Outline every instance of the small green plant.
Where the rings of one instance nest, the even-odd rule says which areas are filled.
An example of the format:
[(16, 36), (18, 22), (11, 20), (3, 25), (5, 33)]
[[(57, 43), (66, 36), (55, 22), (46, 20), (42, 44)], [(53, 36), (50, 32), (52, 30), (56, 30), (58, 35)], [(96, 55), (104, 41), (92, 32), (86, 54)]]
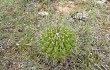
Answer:
[(47, 56), (47, 58), (51, 59), (52, 58), (56, 60), (60, 59), (58, 60), (64, 60), (64, 58), (65, 58), (71, 54), (72, 53), (72, 49), (77, 47), (75, 42), (76, 38), (76, 35), (74, 31), (66, 27), (62, 26), (52, 26), (54, 27), (50, 27), (43, 31), (40, 37), (39, 38), (39, 47), (40, 51), (46, 54)]
[[(18, 47), (20, 51), (26, 51), (24, 50), (28, 48), (28, 45), (30, 45), (34, 43), (35, 41), (34, 33), (33, 33), (31, 28), (26, 28), (24, 33), (26, 34), (23, 36), (19, 42), (19, 46)], [(29, 52), (29, 51), (28, 50), (28, 52)]]

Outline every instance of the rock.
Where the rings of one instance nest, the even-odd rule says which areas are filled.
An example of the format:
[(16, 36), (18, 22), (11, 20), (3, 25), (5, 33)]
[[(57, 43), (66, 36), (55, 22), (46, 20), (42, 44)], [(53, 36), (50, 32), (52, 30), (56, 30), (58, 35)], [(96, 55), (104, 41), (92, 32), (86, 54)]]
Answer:
[(79, 12), (74, 15), (73, 18), (81, 20), (87, 20), (88, 19), (88, 15), (87, 12), (83, 11), (84, 12)]
[(100, 1), (96, 1), (97, 6), (98, 5), (102, 5), (101, 6), (104, 4), (106, 4), (104, 3), (108, 1), (106, 0), (102, 0)]
[(48, 12), (42, 11), (40, 12), (38, 12), (38, 14), (44, 16), (48, 16), (50, 14)]
[(70, 23), (74, 22), (78, 21), (77, 20), (82, 22), (83, 21), (88, 21), (86, 20), (90, 19), (88, 13), (89, 12), (83, 11), (82, 12), (78, 12), (71, 14), (69, 15), (71, 16), (67, 16), (67, 18)]

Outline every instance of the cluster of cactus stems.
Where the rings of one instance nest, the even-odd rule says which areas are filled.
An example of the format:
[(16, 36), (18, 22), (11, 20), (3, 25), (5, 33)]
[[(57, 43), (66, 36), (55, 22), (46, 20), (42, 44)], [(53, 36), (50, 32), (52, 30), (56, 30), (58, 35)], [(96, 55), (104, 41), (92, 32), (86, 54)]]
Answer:
[(64, 60), (64, 58), (65, 58), (69, 55), (70, 55), (72, 51), (71, 50), (75, 48), (73, 47), (77, 47), (75, 43), (76, 35), (74, 31), (66, 27), (62, 26), (52, 26), (50, 27), (45, 30), (44, 30), (39, 38), (39, 47), (40, 51), (47, 54), (48, 56), (46, 57), (51, 58), (52, 58), (56, 60), (61, 59), (59, 60)]

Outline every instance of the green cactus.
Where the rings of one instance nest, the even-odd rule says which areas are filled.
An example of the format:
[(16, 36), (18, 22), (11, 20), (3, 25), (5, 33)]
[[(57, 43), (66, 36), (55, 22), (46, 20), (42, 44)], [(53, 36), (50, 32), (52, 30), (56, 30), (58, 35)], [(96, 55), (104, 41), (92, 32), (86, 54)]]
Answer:
[(73, 52), (71, 50), (76, 47), (77, 47), (75, 42), (76, 36), (76, 35), (74, 31), (66, 27), (62, 26), (52, 26), (54, 27), (50, 27), (43, 31), (40, 37), (39, 38), (39, 48), (41, 52), (46, 53), (48, 58), (52, 58), (56, 60), (61, 59), (59, 60), (64, 60), (66, 57), (67, 56), (71, 54)]

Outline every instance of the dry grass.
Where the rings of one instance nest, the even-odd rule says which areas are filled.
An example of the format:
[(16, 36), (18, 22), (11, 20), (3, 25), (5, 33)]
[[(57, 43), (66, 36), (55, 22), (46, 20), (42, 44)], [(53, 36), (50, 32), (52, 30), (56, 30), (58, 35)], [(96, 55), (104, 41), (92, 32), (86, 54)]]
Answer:
[[(65, 1), (65, 0), (60, 2), (58, 1), (40, 1), (42, 2), (37, 1), (19, 0), (1, 0), (0, 3), (0, 53), (0, 70), (50, 70), (98, 70), (109, 70), (110, 66), (110, 7), (110, 3), (105, 4), (102, 6), (98, 5), (94, 5), (92, 2), (86, 1), (85, 2), (79, 1), (80, 2), (74, 1)], [(49, 26), (55, 24), (60, 24), (68, 27), (74, 30), (76, 33), (78, 37), (77, 39), (78, 45), (80, 49), (78, 51), (80, 52), (73, 54), (75, 58), (67, 57), (64, 62), (59, 62), (61, 61), (54, 62), (53, 60), (49, 61), (45, 58), (44, 57), (39, 51), (36, 44), (37, 38), (43, 30)], [(42, 11), (48, 13), (47, 15), (37, 14)], [(71, 2), (72, 4), (67, 4)], [(57, 8), (55, 7), (61, 7), (59, 8), (55, 9)], [(73, 4), (74, 2), (75, 4), (74, 6)], [(62, 12), (67, 12), (65, 13)]]

